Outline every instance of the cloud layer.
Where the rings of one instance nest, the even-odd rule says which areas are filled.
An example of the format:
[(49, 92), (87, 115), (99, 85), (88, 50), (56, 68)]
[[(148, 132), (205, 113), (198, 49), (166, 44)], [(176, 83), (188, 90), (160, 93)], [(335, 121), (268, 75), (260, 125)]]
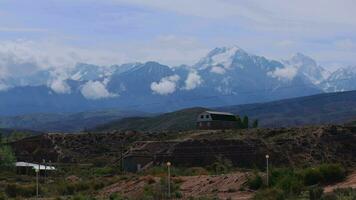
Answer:
[(153, 92), (157, 94), (163, 95), (167, 95), (172, 93), (176, 91), (177, 85), (178, 80), (179, 82), (180, 77), (177, 75), (173, 75), (171, 76), (166, 77), (162, 78), (159, 82), (153, 82), (150, 87)]
[(81, 89), (81, 92), (82, 94), (85, 98), (94, 100), (106, 98), (113, 97), (117, 96), (117, 94), (110, 93), (106, 88), (105, 84), (99, 81), (89, 81), (83, 85)]

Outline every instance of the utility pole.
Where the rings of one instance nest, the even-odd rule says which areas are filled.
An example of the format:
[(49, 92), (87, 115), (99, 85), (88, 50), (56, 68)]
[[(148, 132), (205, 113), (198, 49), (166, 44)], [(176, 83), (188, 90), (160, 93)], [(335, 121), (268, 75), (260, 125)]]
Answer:
[(39, 174), (40, 166), (38, 163), (38, 168), (35, 169), (36, 175), (36, 199), (40, 198), (39, 197)]
[(266, 157), (266, 166), (267, 180), (267, 187), (269, 187), (269, 155), (268, 154), (264, 157)]
[(45, 159), (43, 159), (44, 169), (44, 184), (46, 184), (46, 163)]
[(171, 196), (171, 192), (170, 179), (170, 169), (171, 163), (169, 162), (167, 162), (168, 178), (167, 176), (168, 182), (168, 198), (169, 200)]
[(124, 173), (124, 159), (123, 161), (124, 151), (123, 153), (124, 149), (123, 141), (121, 141), (121, 149), (120, 147), (121, 151), (121, 158), (120, 162), (121, 168), (121, 172)]

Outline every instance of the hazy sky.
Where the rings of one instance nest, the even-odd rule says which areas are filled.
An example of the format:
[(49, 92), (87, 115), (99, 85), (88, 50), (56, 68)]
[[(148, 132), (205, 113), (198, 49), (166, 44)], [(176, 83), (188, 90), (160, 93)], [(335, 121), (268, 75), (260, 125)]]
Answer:
[(86, 62), (103, 65), (136, 61), (155, 60), (169, 65), (192, 64), (214, 47), (220, 46), (237, 45), (249, 52), (275, 59), (285, 59), (297, 52), (301, 52), (312, 57), (325, 67), (332, 67), (346, 65), (356, 65), (356, 0), (350, 0), (199, 0), (43, 0), (0, 0), (0, 59), (10, 59), (14, 62), (21, 61), (35, 61), (43, 67), (50, 65), (66, 66), (78, 62)]

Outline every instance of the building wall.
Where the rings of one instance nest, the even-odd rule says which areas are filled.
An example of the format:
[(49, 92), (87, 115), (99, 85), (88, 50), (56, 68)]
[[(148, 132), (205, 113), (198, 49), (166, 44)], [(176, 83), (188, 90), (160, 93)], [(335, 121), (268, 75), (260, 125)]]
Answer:
[(197, 128), (202, 130), (217, 129), (232, 129), (237, 128), (237, 122), (229, 121), (198, 121), (197, 124)]

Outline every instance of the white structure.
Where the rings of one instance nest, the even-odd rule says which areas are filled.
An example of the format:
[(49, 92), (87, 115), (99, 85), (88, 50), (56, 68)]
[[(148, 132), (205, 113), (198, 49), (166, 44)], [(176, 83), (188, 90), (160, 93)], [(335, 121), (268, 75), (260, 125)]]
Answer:
[(25, 162), (16, 162), (15, 166), (21, 168), (21, 167), (26, 168), (31, 168), (35, 170), (35, 171), (39, 170), (38, 171), (44, 170), (49, 171), (56, 170), (56, 168), (52, 166), (46, 165), (37, 164)]
[(237, 124), (237, 119), (235, 115), (231, 113), (223, 112), (209, 111), (205, 111), (198, 115), (197, 120), (197, 128), (200, 129), (233, 129), (238, 127)]

